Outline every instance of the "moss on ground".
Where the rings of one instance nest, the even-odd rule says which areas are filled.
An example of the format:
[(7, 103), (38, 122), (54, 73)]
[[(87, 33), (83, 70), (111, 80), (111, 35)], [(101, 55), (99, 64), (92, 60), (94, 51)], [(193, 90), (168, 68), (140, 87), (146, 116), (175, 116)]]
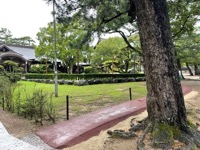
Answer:
[(181, 132), (179, 128), (175, 126), (171, 126), (165, 123), (158, 123), (160, 124), (156, 124), (153, 129), (152, 135), (153, 139), (153, 146), (160, 148), (165, 147), (166, 147), (167, 144), (169, 146), (173, 144), (174, 139), (179, 139), (181, 134)]

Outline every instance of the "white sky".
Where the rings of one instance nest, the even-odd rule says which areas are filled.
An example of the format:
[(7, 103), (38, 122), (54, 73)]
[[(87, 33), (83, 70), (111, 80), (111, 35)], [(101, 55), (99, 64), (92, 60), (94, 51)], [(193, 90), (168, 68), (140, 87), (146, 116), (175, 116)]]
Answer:
[(44, 0), (0, 0), (0, 28), (5, 28), (9, 29), (12, 33), (14, 37), (18, 37), (29, 36), (35, 40), (36, 40), (36, 35), (39, 31), (40, 26), (41, 27), (46, 27), (48, 23), (48, 22), (52, 22), (53, 18), (51, 14), (52, 10), (52, 5), (48, 6)]

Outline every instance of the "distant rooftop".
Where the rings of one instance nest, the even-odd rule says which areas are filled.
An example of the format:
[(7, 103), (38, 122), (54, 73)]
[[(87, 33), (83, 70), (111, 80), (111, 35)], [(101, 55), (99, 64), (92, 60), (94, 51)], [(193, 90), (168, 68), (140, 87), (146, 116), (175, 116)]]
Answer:
[(29, 60), (33, 60), (36, 59), (35, 55), (35, 51), (33, 46), (23, 46), (19, 45), (7, 44), (0, 44), (0, 46), (6, 45), (5, 46), (7, 47), (11, 50), (17, 53), (22, 55), (25, 59)]

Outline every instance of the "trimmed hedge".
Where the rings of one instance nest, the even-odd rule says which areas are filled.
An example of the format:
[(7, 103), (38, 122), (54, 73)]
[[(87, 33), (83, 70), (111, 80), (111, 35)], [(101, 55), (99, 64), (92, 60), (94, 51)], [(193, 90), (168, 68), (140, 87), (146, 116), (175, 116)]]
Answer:
[[(58, 79), (76, 80), (80, 80), (97, 79), (114, 78), (136, 78), (145, 77), (145, 75), (143, 74), (69, 74), (59, 73), (58, 75)], [(54, 74), (26, 74), (25, 77), (27, 79), (54, 79)]]

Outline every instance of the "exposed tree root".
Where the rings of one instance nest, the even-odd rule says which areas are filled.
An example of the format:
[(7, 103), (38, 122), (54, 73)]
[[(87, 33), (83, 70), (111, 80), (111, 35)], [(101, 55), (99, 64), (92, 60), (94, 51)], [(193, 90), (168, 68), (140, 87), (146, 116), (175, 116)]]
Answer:
[[(148, 121), (148, 119), (145, 119), (139, 123), (135, 125), (131, 122), (131, 127), (127, 132), (123, 130), (118, 130), (110, 131), (110, 129), (107, 133), (113, 138), (122, 138), (126, 139), (131, 138), (138, 137), (137, 148), (139, 150), (145, 150), (147, 145), (145, 144), (144, 140), (145, 140), (147, 134), (150, 133), (152, 138), (151, 145), (148, 145), (149, 146), (154, 147), (154, 149), (159, 148), (165, 149), (169, 149), (173, 148), (174, 144), (174, 140), (180, 141), (183, 144), (176, 147), (176, 150), (196, 150), (198, 146), (199, 149), (200, 147), (200, 132), (196, 129), (192, 127), (188, 127), (185, 132), (183, 131), (178, 128), (174, 127), (170, 127), (166, 124), (161, 124), (162, 128), (162, 130), (155, 131), (153, 130), (157, 130), (157, 126), (151, 122)], [(136, 131), (143, 131), (143, 134), (139, 137), (137, 136)], [(166, 131), (163, 127), (166, 127)], [(157, 134), (161, 134), (157, 136), (156, 134)], [(156, 139), (154, 136), (156, 135)], [(161, 132), (164, 131), (163, 133)]]
[(132, 132), (126, 132), (123, 130), (116, 130), (112, 131), (108, 130), (107, 132), (110, 136), (112, 138), (124, 138), (126, 139), (136, 137), (138, 136), (134, 133)]
[(132, 119), (131, 122), (131, 128), (128, 130), (131, 132), (135, 132), (141, 130), (145, 130), (146, 126), (147, 128), (148, 123), (148, 119), (147, 118), (141, 121), (138, 121), (138, 124), (136, 125), (135, 126)]
[(142, 135), (138, 138), (137, 145), (137, 149), (140, 150), (144, 150), (145, 145), (144, 142), (145, 137), (147, 133), (151, 130), (152, 130), (152, 125), (150, 122), (147, 127), (144, 131), (143, 135)]
[(200, 141), (200, 135), (198, 131), (192, 128), (189, 128), (186, 134), (186, 132), (181, 132), (181, 137), (180, 137), (182, 141), (186, 144), (186, 146), (176, 149), (178, 150), (194, 150), (198, 148), (196, 147), (200, 147), (199, 143)]

